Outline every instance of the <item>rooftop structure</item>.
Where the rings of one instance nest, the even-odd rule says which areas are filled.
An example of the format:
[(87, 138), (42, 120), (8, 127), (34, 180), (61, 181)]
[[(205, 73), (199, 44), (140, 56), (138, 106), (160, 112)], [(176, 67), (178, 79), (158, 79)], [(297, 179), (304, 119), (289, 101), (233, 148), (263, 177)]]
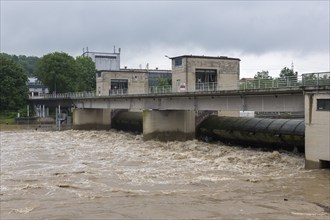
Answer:
[(91, 58), (95, 63), (96, 69), (97, 71), (114, 70), (120, 70), (120, 47), (118, 51), (118, 52), (109, 53), (101, 52), (92, 52), (88, 51), (88, 47), (86, 52), (85, 50), (82, 55), (82, 56), (86, 56), (91, 57)]

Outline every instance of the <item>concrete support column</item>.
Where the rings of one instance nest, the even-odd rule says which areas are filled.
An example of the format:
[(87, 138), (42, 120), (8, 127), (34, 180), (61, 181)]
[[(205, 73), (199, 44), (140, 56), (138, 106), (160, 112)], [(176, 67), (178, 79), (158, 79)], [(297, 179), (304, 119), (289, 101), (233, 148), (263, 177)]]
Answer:
[(195, 138), (195, 111), (173, 110), (143, 110), (143, 139), (146, 140), (155, 139), (163, 141), (171, 141), (176, 140), (181, 141), (190, 140)]
[(73, 129), (80, 130), (107, 130), (111, 129), (111, 109), (74, 109), (73, 112)]
[(42, 116), (40, 117), (45, 118), (46, 117), (45, 110), (45, 105), (42, 105)]
[(330, 136), (329, 138), (330, 130), (330, 108), (329, 110), (330, 94), (326, 92), (317, 91), (305, 93), (305, 169), (330, 168)]

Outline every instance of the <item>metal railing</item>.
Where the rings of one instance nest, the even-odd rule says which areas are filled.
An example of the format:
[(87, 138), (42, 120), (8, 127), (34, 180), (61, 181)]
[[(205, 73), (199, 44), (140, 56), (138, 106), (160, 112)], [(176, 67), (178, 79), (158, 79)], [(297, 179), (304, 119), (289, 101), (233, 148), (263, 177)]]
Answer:
[[(321, 86), (330, 85), (330, 72), (319, 72), (317, 73), (310, 73), (304, 74), (300, 76), (294, 76), (278, 78), (270, 79), (259, 79), (240, 81), (235, 85), (230, 84), (208, 83), (195, 83), (195, 91), (200, 92), (232, 90), (247, 90), (270, 89), (293, 88), (297, 88), (307, 86)], [(139, 92), (129, 93), (127, 89), (118, 89), (109, 91), (109, 96), (123, 95), (132, 94), (166, 94), (184, 92), (180, 90), (173, 93), (172, 86), (164, 86), (160, 87), (154, 86), (148, 88), (147, 92)], [(87, 92), (63, 93), (46, 94), (42, 94), (39, 96), (30, 96), (29, 99), (56, 98), (84, 98), (88, 97), (105, 96), (102, 94), (98, 94), (94, 91)], [(186, 86), (184, 91), (188, 91)]]
[(172, 86), (160, 86), (162, 87), (155, 86), (151, 86), (153, 87), (149, 87), (148, 90), (148, 94), (159, 94), (172, 93)]
[(195, 90), (198, 91), (214, 91), (218, 90), (217, 87), (218, 87), (218, 83), (217, 82), (213, 82), (211, 83), (196, 83), (195, 86)]
[(259, 79), (240, 81), (239, 85), (239, 89), (241, 90), (252, 89), (258, 89), (281, 88), (288, 88), (306, 86), (315, 86), (330, 85), (330, 72), (320, 72), (318, 73), (309, 73), (298, 76), (294, 76), (278, 78), (270, 79)]
[(239, 84), (239, 89), (241, 90), (254, 89), (263, 89), (278, 88), (282, 88), (297, 87), (301, 86), (302, 79), (301, 76), (292, 76), (288, 77), (270, 79), (259, 79), (240, 81)]
[(96, 92), (94, 91), (89, 91), (87, 92), (78, 92), (60, 93), (45, 94), (41, 94), (38, 96), (31, 96), (28, 98), (33, 99), (40, 99), (44, 98), (47, 99), (64, 98), (81, 98), (90, 97), (94, 97), (96, 96)]
[(317, 86), (330, 85), (330, 72), (321, 72), (317, 73), (311, 73), (303, 74), (302, 77), (302, 86)]
[(128, 94), (128, 89), (127, 88), (125, 89), (117, 89), (109, 90), (109, 94), (110, 96), (113, 95), (123, 95)]

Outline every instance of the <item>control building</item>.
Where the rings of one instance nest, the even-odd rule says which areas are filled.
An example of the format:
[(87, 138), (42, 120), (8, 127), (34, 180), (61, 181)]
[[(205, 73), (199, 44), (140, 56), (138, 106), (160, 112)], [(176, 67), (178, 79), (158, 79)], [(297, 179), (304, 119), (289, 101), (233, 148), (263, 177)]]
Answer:
[(224, 90), (229, 90), (238, 89), (238, 84), (240, 72), (240, 59), (236, 58), (232, 58), (221, 56), (217, 57), (209, 56), (184, 55), (176, 57), (169, 58), (172, 59), (172, 92), (181, 92), (188, 91), (186, 92), (201, 91)]
[(102, 71), (97, 73), (96, 82), (97, 88), (97, 94), (100, 96), (119, 94), (142, 94), (155, 92), (157, 88), (157, 84), (159, 79), (164, 79), (171, 80), (171, 74), (170, 70), (146, 69), (128, 69), (124, 68), (126, 69), (116, 70)]
[[(172, 61), (172, 71), (168, 70), (148, 69), (120, 69), (120, 53), (104, 53), (86, 52), (85, 54), (93, 58), (97, 66), (96, 89), (97, 95), (102, 96), (116, 94), (139, 94), (156, 92), (185, 92), (204, 91), (227, 90), (234, 90), (239, 88), (240, 63), (240, 59), (236, 58), (231, 58), (222, 56), (218, 57), (204, 56), (186, 55), (170, 58)], [(165, 79), (171, 84), (165, 88), (157, 88), (159, 79)]]

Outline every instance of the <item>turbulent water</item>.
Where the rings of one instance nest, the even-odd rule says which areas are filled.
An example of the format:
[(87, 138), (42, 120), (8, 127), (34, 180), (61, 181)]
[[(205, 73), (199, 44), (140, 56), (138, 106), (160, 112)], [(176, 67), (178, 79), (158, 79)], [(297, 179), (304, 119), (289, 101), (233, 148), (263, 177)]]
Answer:
[(113, 131), (39, 131), (26, 130), (22, 131), (1, 131), (1, 219), (329, 219), (330, 193), (329, 170), (304, 170), (304, 156), (285, 152), (265, 152), (261, 150), (228, 146), (221, 144), (210, 144), (197, 141), (175, 142), (142, 141), (142, 136)]

